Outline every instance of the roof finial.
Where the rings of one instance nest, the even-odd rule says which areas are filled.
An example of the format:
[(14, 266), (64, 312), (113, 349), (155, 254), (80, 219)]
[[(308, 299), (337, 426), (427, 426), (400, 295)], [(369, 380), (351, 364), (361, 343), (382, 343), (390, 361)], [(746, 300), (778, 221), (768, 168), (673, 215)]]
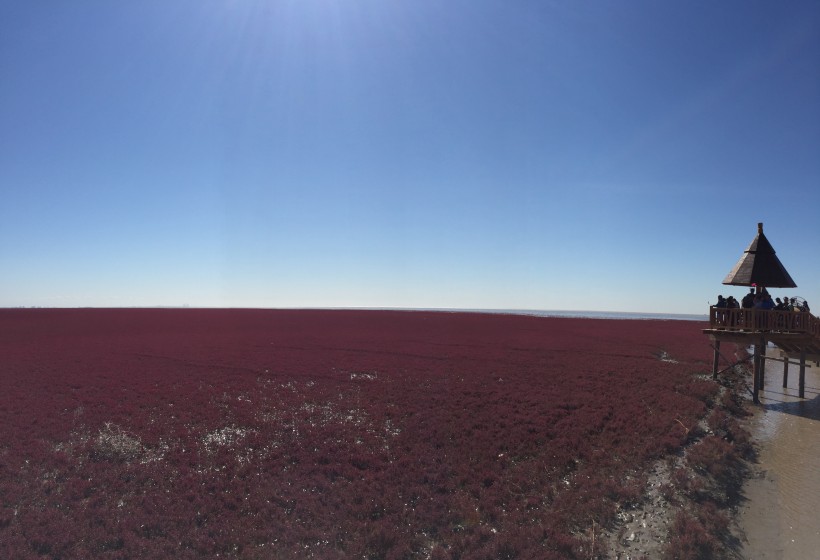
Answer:
[(762, 223), (758, 223), (758, 233), (761, 234), (763, 233), (763, 223), (761, 222)]

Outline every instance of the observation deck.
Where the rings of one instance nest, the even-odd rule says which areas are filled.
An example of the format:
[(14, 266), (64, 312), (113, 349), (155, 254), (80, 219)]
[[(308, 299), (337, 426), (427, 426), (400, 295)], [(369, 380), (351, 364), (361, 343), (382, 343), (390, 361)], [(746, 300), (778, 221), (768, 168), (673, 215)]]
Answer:
[(720, 340), (742, 343), (755, 344), (762, 337), (774, 344), (790, 357), (798, 357), (805, 352), (807, 360), (820, 362), (820, 319), (809, 312), (711, 307), (709, 315), (710, 327), (702, 332)]
[[(795, 363), (800, 366), (799, 397), (804, 398), (806, 360), (810, 360), (820, 367), (820, 320), (809, 312), (805, 299), (799, 310), (762, 309), (758, 306), (768, 303), (770, 307), (775, 307), (766, 288), (796, 288), (796, 284), (776, 255), (774, 249), (763, 232), (763, 224), (758, 222), (758, 232), (734, 267), (724, 280), (723, 285), (751, 287), (750, 293), (744, 298), (745, 308), (723, 306), (710, 308), (709, 328), (702, 331), (712, 340), (714, 351), (713, 376), (718, 377), (721, 342), (735, 343), (747, 348), (754, 345), (754, 402), (759, 403), (758, 393), (764, 386), (765, 361), (769, 359), (766, 354), (769, 343), (775, 344), (784, 353), (781, 359), (784, 364), (783, 387), (787, 387), (789, 363)], [(748, 306), (746, 298), (753, 298), (755, 307)], [(721, 371), (726, 371), (738, 364), (734, 363)], [(792, 362), (796, 357), (800, 362)]]

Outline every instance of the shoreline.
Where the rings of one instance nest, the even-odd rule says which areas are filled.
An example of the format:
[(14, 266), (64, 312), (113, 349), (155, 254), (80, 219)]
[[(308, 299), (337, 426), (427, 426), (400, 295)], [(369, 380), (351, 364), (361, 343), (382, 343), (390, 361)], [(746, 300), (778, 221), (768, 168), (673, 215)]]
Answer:
[[(806, 368), (806, 399), (797, 398), (797, 368), (790, 365), (787, 389), (782, 387), (782, 362), (767, 361), (764, 388), (760, 395), (761, 405), (749, 405), (753, 414), (746, 423), (758, 450), (757, 460), (751, 464), (751, 476), (743, 486), (743, 501), (739, 507), (737, 517), (742, 545), (741, 556), (750, 560), (798, 560), (811, 557), (820, 547), (820, 525), (816, 521), (816, 515), (820, 508), (820, 439), (817, 435), (820, 418), (820, 367)], [(770, 357), (779, 358), (781, 353), (770, 348)]]

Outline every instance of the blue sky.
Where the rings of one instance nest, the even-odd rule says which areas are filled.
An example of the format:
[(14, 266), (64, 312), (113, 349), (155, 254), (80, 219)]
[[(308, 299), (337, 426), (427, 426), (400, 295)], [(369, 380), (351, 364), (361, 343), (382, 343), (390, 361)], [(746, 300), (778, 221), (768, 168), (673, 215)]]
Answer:
[(741, 295), (746, 289), (720, 285), (764, 221), (767, 236), (799, 287), (786, 293), (820, 303), (820, 156), (820, 2), (579, 2), (455, 0), (192, 0), (123, 2), (87, 1), (3, 2), (0, 13), (0, 306), (38, 306), (413, 307), (550, 309), (703, 313), (718, 293)]

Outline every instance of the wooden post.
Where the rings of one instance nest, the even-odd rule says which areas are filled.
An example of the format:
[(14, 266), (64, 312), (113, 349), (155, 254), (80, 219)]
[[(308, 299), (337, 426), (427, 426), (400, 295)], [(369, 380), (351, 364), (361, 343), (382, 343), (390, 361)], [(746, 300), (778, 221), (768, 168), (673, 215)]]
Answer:
[(760, 352), (760, 379), (759, 386), (760, 390), (764, 390), (765, 386), (765, 373), (766, 359), (767, 343), (765, 337), (761, 337), (760, 344), (761, 349)]
[(753, 404), (759, 404), (759, 396), (760, 358), (760, 346), (757, 344), (754, 345), (753, 368)]
[(806, 354), (805, 350), (801, 350), (800, 359), (799, 387), (799, 398), (804, 398), (805, 390), (805, 378), (806, 358)]
[(789, 358), (787, 355), (783, 354), (784, 365), (783, 372), (783, 388), (787, 388), (788, 378)]
[(713, 374), (713, 379), (717, 378), (718, 369), (719, 365), (720, 349), (720, 341), (716, 340), (714, 346)]

